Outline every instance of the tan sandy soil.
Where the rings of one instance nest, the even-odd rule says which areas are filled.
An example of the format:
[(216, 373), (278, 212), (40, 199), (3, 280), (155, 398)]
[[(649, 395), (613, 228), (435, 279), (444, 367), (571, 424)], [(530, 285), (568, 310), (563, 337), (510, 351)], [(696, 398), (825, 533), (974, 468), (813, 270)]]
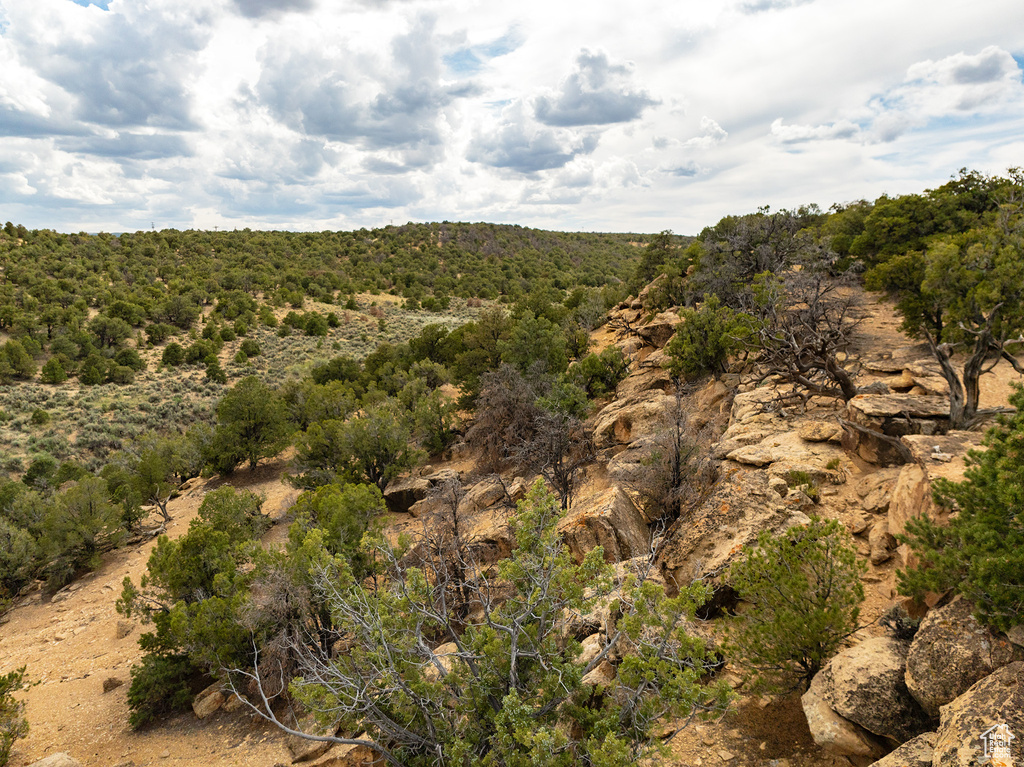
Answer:
[[(86, 765), (143, 765), (160, 764), (271, 766), (278, 762), (292, 761), (277, 730), (243, 711), (216, 714), (202, 723), (190, 712), (137, 733), (128, 728), (127, 694), (130, 667), (142, 656), (136, 641), (144, 629), (136, 624), (126, 637), (117, 638), (118, 616), (114, 607), (125, 575), (139, 582), (155, 540), (111, 553), (101, 568), (44, 601), (41, 589), (29, 595), (10, 613), (0, 631), (0, 673), (26, 665), (30, 686), (21, 696), (26, 702), (30, 731), (27, 738), (16, 743), (10, 765), (20, 767), (55, 752), (65, 751)], [(264, 512), (279, 520), (294, 501), (295, 490), (281, 482), (283, 463), (275, 462), (250, 471), (240, 470), (231, 477), (230, 485), (265, 495)], [(173, 538), (185, 533), (207, 491), (225, 483), (216, 480), (196, 482), (168, 505), (174, 520), (166, 531)], [(126, 683), (104, 694), (103, 681), (111, 677)], [(270, 538), (280, 537), (280, 524), (267, 533)]]

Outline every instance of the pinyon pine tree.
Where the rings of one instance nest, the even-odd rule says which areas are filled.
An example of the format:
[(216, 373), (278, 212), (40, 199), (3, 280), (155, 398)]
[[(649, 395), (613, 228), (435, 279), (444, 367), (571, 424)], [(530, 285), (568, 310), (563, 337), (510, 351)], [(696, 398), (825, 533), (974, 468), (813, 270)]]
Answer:
[(1009, 399), (1017, 412), (1000, 418), (999, 424), (988, 433), (984, 442), (986, 451), (971, 451), (968, 455), (964, 481), (955, 483), (941, 478), (935, 482), (934, 497), (938, 503), (958, 509), (946, 527), (924, 516), (909, 520), (903, 541), (909, 544), (919, 561), (916, 566), (898, 574), (899, 589), (902, 594), (920, 595), (927, 591), (940, 592), (952, 589), (974, 603), (981, 621), (1001, 631), (1024, 622), (1024, 389), (1019, 388)]
[(840, 523), (813, 517), (809, 524), (795, 526), (777, 535), (765, 530), (759, 535), (757, 547), (748, 551), (730, 570), (729, 581), (749, 607), (731, 620), (726, 648), (733, 660), (749, 670), (755, 689), (772, 693), (780, 693), (807, 686), (844, 640), (856, 630), (860, 604), (865, 596), (860, 578), (864, 568)]

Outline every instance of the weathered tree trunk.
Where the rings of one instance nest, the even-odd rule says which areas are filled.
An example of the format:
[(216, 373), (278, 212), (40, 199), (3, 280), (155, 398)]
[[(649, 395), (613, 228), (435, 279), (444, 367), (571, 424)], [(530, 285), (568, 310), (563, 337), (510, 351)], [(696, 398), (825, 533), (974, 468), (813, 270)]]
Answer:
[(933, 355), (939, 364), (943, 376), (949, 387), (950, 412), (949, 419), (949, 425), (951, 429), (961, 429), (966, 422), (965, 414), (966, 404), (966, 395), (959, 376), (950, 358), (950, 352), (948, 347), (938, 345), (930, 333), (925, 332), (925, 336)]
[(826, 358), (826, 370), (828, 374), (839, 387), (842, 393), (843, 400), (847, 402), (857, 395), (858, 389), (848, 372), (837, 361), (833, 355)]
[(980, 400), (980, 377), (983, 372), (984, 363), (994, 345), (988, 331), (977, 335), (973, 352), (964, 365), (962, 373), (958, 373), (951, 360), (951, 349), (946, 345), (938, 345), (929, 333), (924, 334), (934, 357), (940, 365), (942, 374), (949, 387), (950, 410), (949, 421), (949, 429), (962, 429), (967, 427), (977, 414)]

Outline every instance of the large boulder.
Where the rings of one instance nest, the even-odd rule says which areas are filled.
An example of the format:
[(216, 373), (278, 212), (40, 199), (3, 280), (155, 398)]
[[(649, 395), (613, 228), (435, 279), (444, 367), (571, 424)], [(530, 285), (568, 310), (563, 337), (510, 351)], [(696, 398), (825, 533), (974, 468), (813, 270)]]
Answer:
[(918, 736), (907, 742), (886, 756), (874, 763), (873, 767), (932, 767), (935, 740), (937, 736), (933, 731)]
[[(768, 433), (757, 443), (735, 448), (726, 454), (725, 458), (746, 465), (760, 467), (771, 466), (770, 474), (786, 477), (796, 472), (805, 473), (818, 484), (842, 484), (846, 479), (845, 473), (837, 468), (829, 468), (846, 457), (839, 446), (825, 442), (809, 443), (800, 437), (798, 429), (792, 428), (788, 431)], [(743, 433), (729, 428), (734, 434)]]
[(853, 426), (846, 429), (843, 438), (843, 445), (869, 463), (881, 466), (897, 465), (906, 463), (905, 453), (898, 445), (899, 438), (910, 434), (941, 435), (948, 430), (949, 401), (945, 397), (907, 394), (858, 394), (847, 403), (847, 419)]
[(665, 311), (656, 315), (647, 323), (637, 328), (637, 332), (644, 342), (659, 349), (665, 346), (675, 332), (676, 328), (683, 321), (675, 311)]
[(763, 416), (772, 417), (778, 409), (780, 393), (771, 387), (763, 387), (736, 394), (733, 400), (730, 416), (730, 425), (750, 422), (754, 420), (756, 416)]
[(204, 719), (215, 713), (223, 707), (230, 694), (220, 682), (215, 682), (196, 695), (192, 703), (193, 710), (197, 718)]
[(805, 524), (810, 521), (805, 514), (786, 505), (778, 493), (771, 489), (766, 471), (737, 467), (723, 471), (710, 496), (686, 519), (680, 519), (669, 528), (659, 552), (659, 564), (668, 582), (680, 584), (688, 583), (697, 577), (724, 573), (732, 562), (742, 555), (744, 548), (755, 544), (758, 535), (763, 529), (778, 533), (795, 524)]
[(888, 512), (893, 493), (901, 467), (874, 471), (858, 480), (854, 486), (854, 491), (860, 499), (863, 510), (872, 514), (883, 514)]
[(507, 500), (507, 490), (500, 477), (492, 475), (483, 479), (468, 489), (459, 504), (459, 515), (468, 515), (497, 505)]
[(896, 540), (888, 529), (888, 523), (886, 519), (881, 519), (872, 526), (869, 535), (870, 552), (869, 557), (871, 564), (879, 565), (891, 559), (893, 555), (893, 551), (896, 547)]
[(624, 399), (616, 399), (600, 411), (594, 418), (594, 443), (597, 450), (619, 445), (626, 445), (642, 437), (655, 435), (665, 421), (669, 408), (674, 402), (674, 398), (657, 389), (652, 389)]
[(574, 557), (579, 561), (591, 550), (597, 546), (603, 546), (605, 561), (618, 563), (650, 552), (650, 532), (642, 514), (629, 495), (622, 488), (614, 487), (607, 490), (578, 499), (565, 517), (559, 524), (559, 531)]
[(340, 744), (335, 747), (328, 759), (317, 763), (316, 767), (373, 767), (384, 763), (383, 758), (375, 751), (367, 746), (359, 744)]
[(432, 486), (430, 481), (422, 477), (400, 477), (389, 483), (383, 492), (383, 496), (388, 510), (394, 513), (407, 513), (412, 506), (426, 497)]
[(933, 757), (933, 767), (974, 767), (985, 754), (985, 743), (992, 744), (994, 736), (1008, 732), (1017, 738), (1024, 737), (1024, 683), (1024, 662), (1017, 662), (1003, 667), (975, 683), (968, 691), (940, 709), (940, 722)]
[[(928, 516), (940, 524), (944, 524), (948, 521), (949, 510), (935, 504), (932, 497), (932, 487), (935, 479), (942, 478), (955, 482), (963, 479), (965, 466), (964, 461), (967, 451), (980, 447), (982, 435), (976, 432), (952, 431), (944, 435), (936, 436), (911, 435), (902, 439), (914, 461), (902, 467), (893, 490), (888, 510), (888, 531), (895, 536), (904, 533), (908, 519), (919, 516)], [(911, 564), (908, 547), (904, 545), (899, 548), (899, 564), (905, 567)]]
[(467, 541), (475, 562), (479, 565), (488, 565), (510, 556), (514, 543), (508, 520), (509, 516), (505, 509), (486, 509), (462, 519), (460, 522), (465, 541)]
[(668, 392), (672, 390), (673, 386), (671, 377), (667, 370), (656, 364), (649, 357), (617, 385), (615, 394), (617, 399), (626, 399), (652, 391)]
[[(336, 745), (333, 741), (321, 740), (314, 740), (289, 734), (285, 736), (285, 744), (292, 756), (292, 762), (297, 763), (313, 761), (328, 753)], [(318, 736), (335, 736), (338, 730), (338, 726), (321, 727), (312, 716), (306, 716), (298, 722), (296, 730)]]
[(812, 420), (802, 423), (798, 429), (798, 436), (805, 441), (816, 443), (821, 442), (831, 442), (838, 445), (841, 441), (842, 435), (842, 428), (837, 422), (833, 421)]
[(771, 448), (762, 444), (757, 444), (737, 448), (729, 452), (725, 457), (727, 459), (744, 465), (762, 468), (769, 465), (776, 460), (775, 454)]
[(964, 693), (979, 680), (1001, 667), (1024, 659), (1024, 650), (981, 626), (972, 614), (972, 604), (958, 597), (946, 606), (932, 609), (923, 620), (910, 646), (907, 659), (905, 679), (909, 691), (931, 717), (939, 717), (940, 708)]
[(823, 678), (824, 699), (838, 714), (858, 724), (875, 735), (887, 739), (895, 744), (900, 744), (930, 729), (928, 718), (908, 690), (904, 678), (908, 644), (887, 636), (870, 638), (837, 654), (820, 674)]
[(869, 765), (889, 750), (882, 741), (857, 724), (837, 714), (827, 701), (825, 695), (825, 679), (820, 673), (814, 677), (808, 690), (800, 699), (810, 732), (816, 744), (829, 752), (846, 758), (856, 765)]
[(925, 342), (914, 345), (880, 350), (877, 356), (871, 356), (865, 357), (862, 363), (866, 370), (877, 373), (899, 373), (911, 366), (922, 363), (926, 364), (934, 358), (929, 347)]

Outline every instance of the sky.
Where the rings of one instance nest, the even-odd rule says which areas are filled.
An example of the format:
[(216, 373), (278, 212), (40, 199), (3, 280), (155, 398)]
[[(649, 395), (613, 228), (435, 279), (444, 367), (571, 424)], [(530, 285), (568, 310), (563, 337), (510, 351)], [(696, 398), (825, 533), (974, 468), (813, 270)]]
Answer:
[(69, 232), (180, 228), (333, 230), (427, 221), (487, 221), (562, 230), (696, 233), (725, 215), (817, 203), (822, 206), (918, 191), (941, 185), (964, 167), (995, 175), (1024, 164), (1024, 3), (1018, 0), (526, 0), (504, 3), (493, 0), (0, 0), (0, 220)]

